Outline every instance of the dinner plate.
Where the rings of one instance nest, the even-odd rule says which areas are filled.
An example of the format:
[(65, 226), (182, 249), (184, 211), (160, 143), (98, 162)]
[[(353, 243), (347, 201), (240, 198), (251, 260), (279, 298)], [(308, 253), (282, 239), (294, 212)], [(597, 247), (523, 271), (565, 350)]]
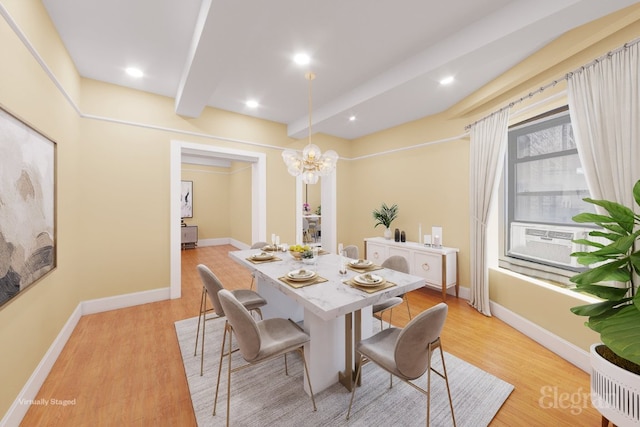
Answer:
[(300, 269), (291, 271), (286, 275), (289, 280), (296, 281), (307, 281), (315, 278), (317, 274), (316, 272), (311, 270), (305, 269)]
[(368, 260), (359, 259), (357, 260), (353, 260), (349, 263), (351, 267), (362, 269), (368, 268), (372, 266), (373, 264), (372, 262)]
[(382, 285), (386, 280), (381, 276), (369, 273), (365, 273), (367, 274), (362, 274), (354, 277), (355, 283), (360, 286), (365, 286), (373, 287)]
[(273, 254), (262, 252), (263, 253), (255, 254), (251, 257), (253, 260), (260, 261), (269, 260), (273, 258), (274, 256)]

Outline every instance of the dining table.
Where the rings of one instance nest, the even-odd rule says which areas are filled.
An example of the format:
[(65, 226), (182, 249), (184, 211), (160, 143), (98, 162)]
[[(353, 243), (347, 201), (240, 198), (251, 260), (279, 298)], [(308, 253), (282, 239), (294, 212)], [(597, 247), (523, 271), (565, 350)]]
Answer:
[[(354, 343), (373, 334), (372, 306), (391, 297), (400, 295), (424, 286), (424, 278), (389, 269), (373, 264), (362, 270), (356, 260), (351, 260), (321, 249), (315, 259), (304, 261), (293, 256), (288, 252), (274, 251), (269, 253), (259, 249), (230, 251), (229, 256), (235, 261), (249, 270), (254, 277), (257, 291), (268, 303), (261, 309), (264, 318), (288, 318), (300, 324), (310, 337), (310, 341), (305, 345), (305, 354), (313, 392), (318, 393), (339, 381), (350, 391), (354, 385), (354, 376), (357, 360), (354, 353)], [(314, 279), (307, 282), (293, 280), (301, 269), (305, 275), (312, 271)], [(367, 281), (372, 278), (381, 281), (380, 285), (368, 285)], [(304, 390), (311, 393), (305, 376)]]

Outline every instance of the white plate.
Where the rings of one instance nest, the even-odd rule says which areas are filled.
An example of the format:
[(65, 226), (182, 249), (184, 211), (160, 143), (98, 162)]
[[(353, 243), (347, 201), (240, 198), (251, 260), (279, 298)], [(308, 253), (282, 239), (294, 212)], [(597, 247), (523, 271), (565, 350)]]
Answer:
[(362, 269), (371, 267), (373, 265), (372, 261), (359, 259), (360, 260), (353, 260), (349, 263), (351, 267), (358, 268)]
[(317, 273), (313, 271), (306, 269), (301, 269), (297, 270), (294, 270), (287, 273), (287, 277), (289, 280), (296, 281), (305, 281), (310, 280), (316, 277)]
[(365, 273), (367, 274), (362, 274), (354, 277), (354, 281), (361, 286), (368, 286), (373, 287), (382, 285), (386, 280), (381, 276), (369, 273)]
[(252, 257), (253, 260), (260, 261), (269, 260), (273, 258), (274, 256), (273, 254), (262, 252), (263, 253), (255, 254)]

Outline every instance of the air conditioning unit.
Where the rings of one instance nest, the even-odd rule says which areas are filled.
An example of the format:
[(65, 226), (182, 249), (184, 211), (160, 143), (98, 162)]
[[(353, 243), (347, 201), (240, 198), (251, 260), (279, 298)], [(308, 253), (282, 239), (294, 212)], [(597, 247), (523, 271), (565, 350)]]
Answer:
[(572, 240), (588, 238), (589, 229), (565, 227), (537, 224), (515, 223), (511, 224), (509, 255), (531, 259), (566, 267), (578, 268), (583, 266), (578, 263), (576, 258), (570, 256), (571, 253), (592, 250), (589, 246), (574, 243)]

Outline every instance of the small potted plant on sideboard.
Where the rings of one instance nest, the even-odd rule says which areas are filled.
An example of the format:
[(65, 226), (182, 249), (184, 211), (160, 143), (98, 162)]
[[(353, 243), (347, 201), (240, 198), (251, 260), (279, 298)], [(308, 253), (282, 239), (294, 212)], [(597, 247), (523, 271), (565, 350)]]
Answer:
[(398, 212), (398, 207), (396, 203), (389, 207), (384, 201), (379, 209), (374, 209), (372, 213), (373, 217), (376, 221), (374, 228), (379, 225), (383, 225), (385, 227), (384, 236), (387, 240), (391, 238), (391, 233), (390, 226), (393, 221), (397, 218)]
[[(592, 294), (603, 301), (571, 308), (572, 313), (582, 316), (588, 316), (586, 326), (599, 333), (602, 344), (594, 344), (591, 348), (591, 398), (594, 405), (606, 419), (619, 426), (640, 424), (640, 300), (637, 283), (640, 272), (640, 217), (630, 208), (611, 201), (586, 198), (585, 201), (601, 207), (607, 214), (580, 213), (573, 218), (574, 222), (594, 224), (602, 229), (588, 233), (597, 240), (582, 239), (575, 242), (593, 247), (594, 251), (573, 253), (580, 264), (592, 267), (570, 278), (576, 284), (575, 291)], [(633, 194), (636, 204), (640, 207), (640, 180), (633, 186)]]

